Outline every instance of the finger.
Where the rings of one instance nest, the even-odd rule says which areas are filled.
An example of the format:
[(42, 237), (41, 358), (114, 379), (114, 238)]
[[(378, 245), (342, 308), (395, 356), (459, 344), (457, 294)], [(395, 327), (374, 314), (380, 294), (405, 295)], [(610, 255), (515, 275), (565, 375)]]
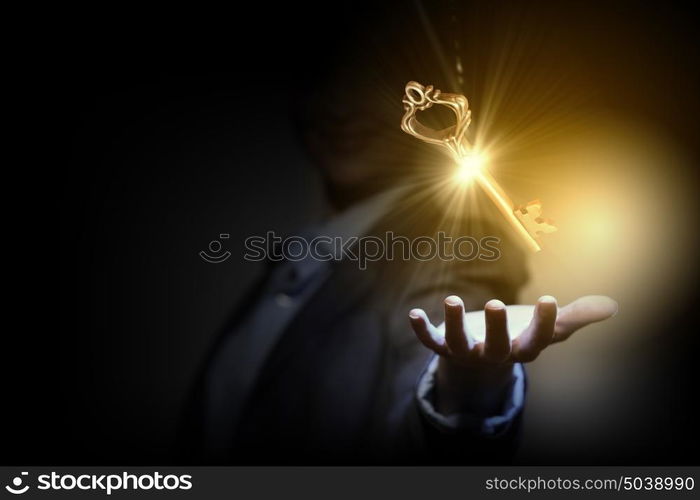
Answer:
[(513, 342), (513, 354), (516, 359), (520, 361), (527, 362), (534, 360), (542, 350), (552, 342), (554, 334), (554, 327), (557, 316), (557, 303), (555, 298), (550, 296), (544, 296), (538, 299), (530, 324), (517, 339)]
[(607, 319), (615, 315), (618, 310), (618, 305), (616, 301), (609, 297), (605, 296), (584, 296), (574, 301), (561, 309), (557, 318), (555, 326), (554, 341), (557, 342), (564, 340), (579, 329), (589, 324)]
[(409, 317), (411, 325), (418, 339), (428, 348), (441, 355), (447, 355), (448, 353), (444, 338), (439, 333), (435, 327), (430, 322), (425, 312), (421, 309), (412, 309), (409, 313)]
[(459, 356), (463, 356), (468, 354), (469, 348), (466, 334), (464, 326), (464, 306), (461, 298), (453, 295), (445, 298), (445, 339), (450, 353)]
[(508, 357), (511, 350), (510, 339), (508, 333), (506, 307), (504, 303), (495, 299), (488, 302), (484, 307), (486, 329), (483, 356), (486, 360), (496, 363), (505, 361)]

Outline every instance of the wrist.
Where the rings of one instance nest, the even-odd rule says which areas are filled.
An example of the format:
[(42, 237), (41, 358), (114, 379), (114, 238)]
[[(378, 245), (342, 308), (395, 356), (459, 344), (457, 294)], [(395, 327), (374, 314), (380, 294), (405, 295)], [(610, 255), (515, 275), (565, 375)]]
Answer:
[(490, 415), (498, 412), (509, 387), (513, 379), (513, 364), (509, 363), (469, 366), (458, 364), (445, 357), (439, 356), (436, 377), (436, 406), (439, 411), (444, 414), (463, 413), (467, 412), (483, 415)]

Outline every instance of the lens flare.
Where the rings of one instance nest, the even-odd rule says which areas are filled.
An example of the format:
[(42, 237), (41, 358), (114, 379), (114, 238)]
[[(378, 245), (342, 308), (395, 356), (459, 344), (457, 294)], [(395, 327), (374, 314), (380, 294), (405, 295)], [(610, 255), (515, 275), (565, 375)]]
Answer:
[(461, 159), (458, 164), (455, 175), (455, 180), (459, 183), (464, 184), (469, 183), (472, 179), (478, 175), (481, 170), (485, 167), (487, 160), (484, 154), (476, 152), (468, 155)]

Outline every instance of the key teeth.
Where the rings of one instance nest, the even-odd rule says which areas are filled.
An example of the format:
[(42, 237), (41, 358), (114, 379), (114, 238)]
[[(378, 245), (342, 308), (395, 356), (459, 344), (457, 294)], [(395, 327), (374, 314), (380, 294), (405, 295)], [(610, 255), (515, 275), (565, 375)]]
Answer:
[(553, 220), (542, 217), (542, 202), (538, 199), (530, 202), (524, 205), (519, 206), (514, 212), (515, 214), (526, 229), (533, 237), (537, 237), (543, 234), (551, 233), (557, 230)]

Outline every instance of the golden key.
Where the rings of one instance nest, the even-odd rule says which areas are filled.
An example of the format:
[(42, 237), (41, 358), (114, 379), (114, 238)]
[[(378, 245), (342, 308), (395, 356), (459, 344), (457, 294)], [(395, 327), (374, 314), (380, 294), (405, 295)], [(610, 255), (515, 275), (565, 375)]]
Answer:
[[(427, 86), (412, 81), (407, 83), (403, 100), (405, 112), (401, 125), (403, 131), (426, 142), (446, 147), (459, 165), (469, 157), (472, 148), (465, 137), (471, 118), (471, 112), (468, 108), (468, 100), (464, 95), (442, 93), (431, 85)], [(511, 226), (521, 237), (521, 241), (530, 249), (536, 252), (542, 250), (536, 239), (542, 234), (554, 232), (557, 228), (548, 220), (541, 217), (542, 205), (538, 200), (516, 207), (490, 173), (485, 169), (479, 169), (472, 173), (473, 177), (494, 203)], [(433, 130), (420, 123), (415, 114), (431, 107), (435, 104), (442, 105), (451, 109), (456, 117), (456, 124), (441, 130)]]

